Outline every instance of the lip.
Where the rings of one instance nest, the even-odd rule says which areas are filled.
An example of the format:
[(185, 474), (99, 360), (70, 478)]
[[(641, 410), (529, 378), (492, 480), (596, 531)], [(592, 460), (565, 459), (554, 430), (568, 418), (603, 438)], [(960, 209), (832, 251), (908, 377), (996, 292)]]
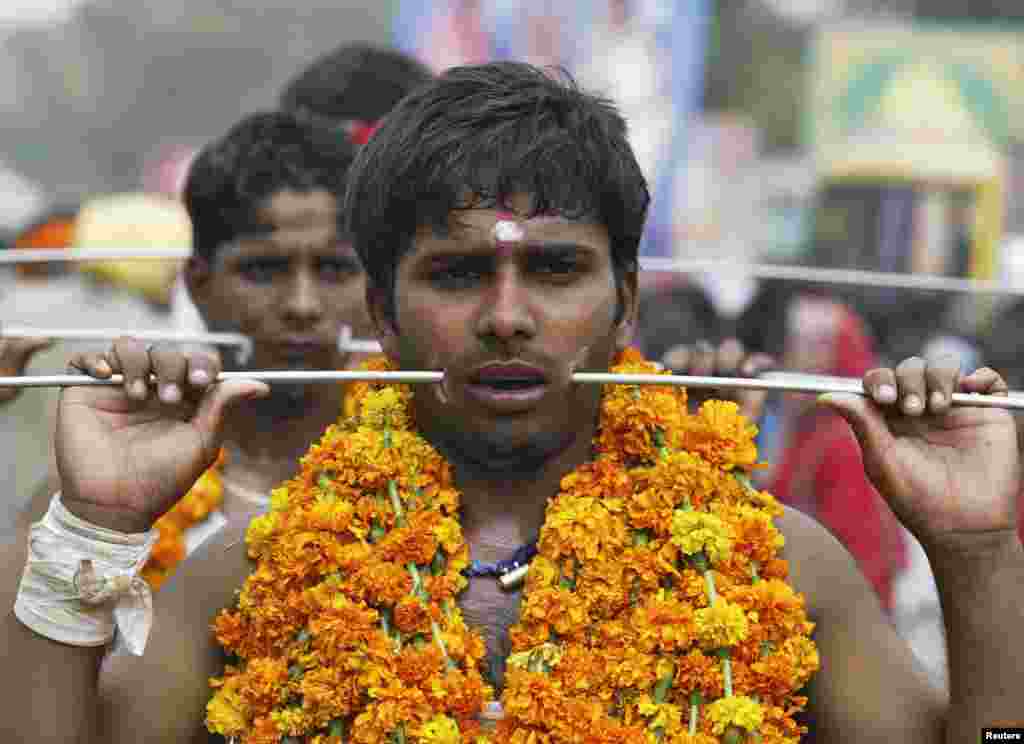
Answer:
[[(510, 413), (523, 412), (535, 407), (547, 394), (550, 387), (547, 376), (542, 369), (524, 363), (512, 362), (510, 363), (494, 363), (481, 366), (472, 372), (465, 385), (466, 393), (474, 400), (485, 407), (499, 412)], [(521, 378), (535, 380), (537, 383), (518, 389), (501, 389), (487, 383), (496, 380)]]

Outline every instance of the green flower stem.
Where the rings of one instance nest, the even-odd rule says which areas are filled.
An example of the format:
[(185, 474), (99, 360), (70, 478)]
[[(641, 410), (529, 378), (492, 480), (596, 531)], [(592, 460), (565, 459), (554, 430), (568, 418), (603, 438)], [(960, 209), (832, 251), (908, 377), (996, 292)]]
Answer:
[(659, 679), (655, 687), (653, 697), (655, 703), (660, 704), (665, 702), (676, 672), (674, 664), (672, 669)]
[(690, 701), (690, 715), (688, 732), (690, 736), (695, 736), (699, 718), (700, 706), (702, 701), (702, 697), (700, 691), (695, 691), (691, 694)]
[(391, 503), (396, 515), (396, 523), (400, 526), (404, 525), (404, 511), (398, 493), (397, 485), (393, 479), (389, 479), (388, 484), (388, 490), (391, 501)]
[(724, 693), (727, 698), (733, 696), (732, 672), (730, 651), (726, 648), (721, 650), (723, 669), (723, 679)]
[(751, 560), (750, 569), (752, 583), (755, 584), (760, 580), (759, 573), (759, 563), (755, 560)]

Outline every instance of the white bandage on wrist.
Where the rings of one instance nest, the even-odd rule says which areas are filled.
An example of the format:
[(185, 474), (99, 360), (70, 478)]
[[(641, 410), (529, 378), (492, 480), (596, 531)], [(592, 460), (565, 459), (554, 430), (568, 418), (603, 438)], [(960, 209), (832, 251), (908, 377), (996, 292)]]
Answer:
[(156, 529), (140, 534), (125, 534), (94, 525), (71, 514), (62, 504), (59, 492), (53, 498), (44, 519), (32, 525), (29, 536), (28, 556), (14, 608), (16, 617), (33, 631), (58, 642), (79, 646), (99, 646), (109, 644), (116, 634), (131, 654), (143, 654), (152, 622), (152, 595), (148, 585), (139, 575), (158, 537)]

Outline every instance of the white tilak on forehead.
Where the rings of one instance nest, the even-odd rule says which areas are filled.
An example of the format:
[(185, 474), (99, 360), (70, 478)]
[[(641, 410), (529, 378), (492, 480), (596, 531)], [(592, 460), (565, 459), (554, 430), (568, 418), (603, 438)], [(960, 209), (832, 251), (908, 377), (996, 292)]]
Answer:
[(502, 214), (492, 229), (492, 236), (497, 244), (501, 244), (516, 243), (525, 240), (525, 231), (522, 225), (518, 222)]

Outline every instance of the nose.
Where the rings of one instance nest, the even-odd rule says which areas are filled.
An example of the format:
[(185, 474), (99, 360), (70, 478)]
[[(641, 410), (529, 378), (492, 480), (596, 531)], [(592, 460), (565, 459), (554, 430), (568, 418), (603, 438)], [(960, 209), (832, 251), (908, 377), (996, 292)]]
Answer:
[(296, 270), (292, 275), (285, 289), (282, 305), (284, 316), (293, 323), (300, 325), (307, 325), (317, 321), (323, 316), (323, 303), (317, 280), (312, 272), (303, 267)]
[(519, 276), (515, 265), (499, 267), (490, 291), (484, 294), (479, 318), (478, 331), (479, 336), (484, 339), (508, 342), (532, 338), (537, 333), (537, 322), (529, 301), (528, 293)]

